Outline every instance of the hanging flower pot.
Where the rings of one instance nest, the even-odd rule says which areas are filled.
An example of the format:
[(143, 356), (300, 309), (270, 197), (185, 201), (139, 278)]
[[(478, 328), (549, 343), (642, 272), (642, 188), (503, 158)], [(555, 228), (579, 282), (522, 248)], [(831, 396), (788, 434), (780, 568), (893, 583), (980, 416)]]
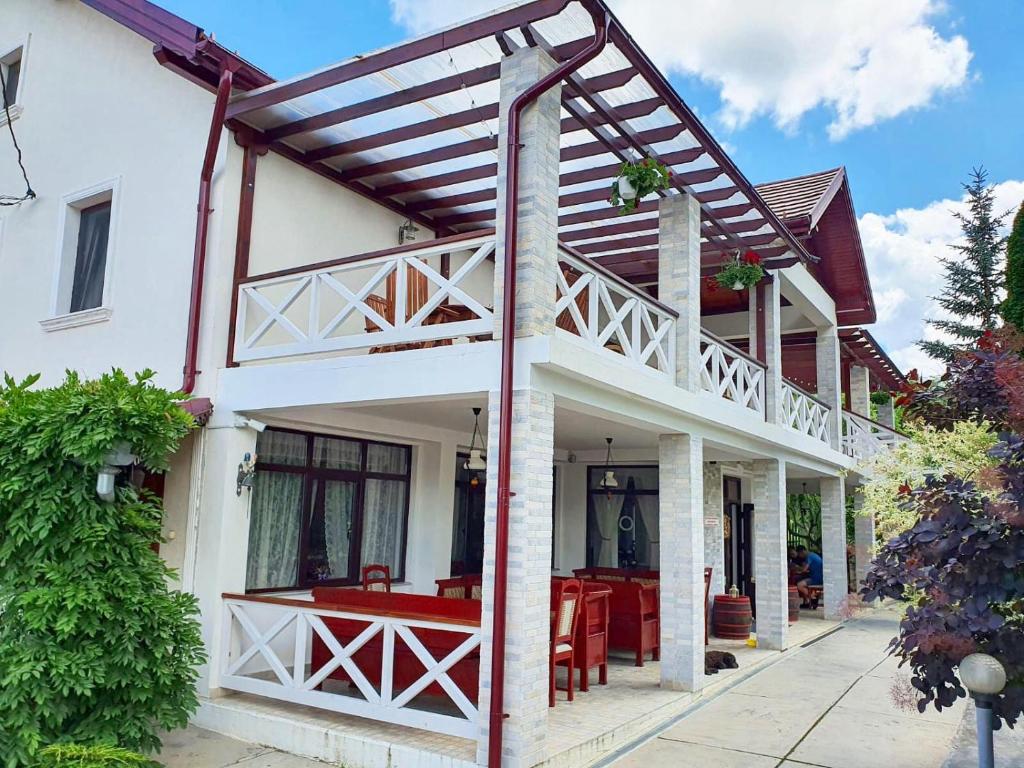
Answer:
[(729, 288), (735, 291), (740, 291), (756, 285), (764, 276), (764, 270), (761, 264), (760, 256), (753, 251), (748, 251), (741, 256), (737, 253), (733, 260), (725, 265), (715, 278), (718, 284), (725, 288)]
[(627, 214), (633, 212), (641, 199), (668, 186), (670, 177), (667, 167), (650, 158), (646, 158), (638, 162), (625, 163), (620, 167), (618, 175), (611, 185), (610, 203), (620, 207), (620, 214)]

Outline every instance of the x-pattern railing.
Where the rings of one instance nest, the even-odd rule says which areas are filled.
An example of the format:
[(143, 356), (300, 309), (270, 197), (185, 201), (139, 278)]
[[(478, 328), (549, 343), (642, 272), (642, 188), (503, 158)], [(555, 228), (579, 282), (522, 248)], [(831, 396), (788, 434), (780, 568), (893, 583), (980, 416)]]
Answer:
[(703, 330), (700, 341), (700, 355), (701, 359), (700, 380), (703, 389), (750, 409), (764, 417), (765, 413), (765, 366), (735, 347)]
[[(486, 297), (475, 296), (467, 286), (470, 278), (485, 265), (496, 247), (493, 234), (461, 241), (455, 246), (447, 243), (374, 256), (354, 257), (304, 271), (293, 270), (245, 279), (238, 287), (234, 359), (240, 361), (422, 342), (486, 334), (493, 331), (493, 279), (489, 274), (483, 282), (488, 286)], [(442, 254), (469, 251), (469, 257), (451, 274), (446, 276), (438, 263)], [(427, 291), (418, 306), (408, 303), (412, 274), (419, 276), (418, 284)], [(460, 312), (444, 314), (449, 305), (458, 305)]]
[(782, 385), (782, 411), (784, 423), (791, 428), (827, 443), (830, 441), (829, 418), (830, 408), (826, 405), (788, 381), (784, 381)]
[(867, 459), (898, 442), (903, 437), (894, 430), (872, 420), (849, 411), (844, 411), (842, 415), (842, 451), (856, 460)]
[[(299, 601), (233, 595), (224, 597), (225, 615), (221, 685), (226, 688), (285, 701), (466, 738), (477, 738), (479, 709), (448, 675), (452, 667), (479, 647), (481, 638), (479, 626), (326, 609), (312, 602), (305, 606)], [(400, 691), (394, 690), (396, 640), (411, 651), (423, 667), (423, 675)], [(442, 658), (438, 660), (416, 635), (416, 629), (456, 633), (466, 638)], [(461, 716), (437, 711), (441, 707), (417, 708), (409, 706), (429, 685), (439, 685)], [(382, 648), (380, 669), (362, 669), (354, 654), (379, 637)], [(325, 623), (324, 619), (343, 619), (366, 625), (353, 639), (342, 643)], [(333, 693), (321, 689), (325, 681), (340, 668), (360, 695)], [(310, 648), (314, 635), (326, 646), (332, 658), (315, 671), (310, 668)], [(376, 686), (370, 678), (380, 680)]]
[(675, 314), (638, 289), (584, 258), (560, 248), (559, 267), (556, 277), (556, 330), (579, 337), (590, 346), (622, 355), (642, 367), (672, 376), (675, 369)]

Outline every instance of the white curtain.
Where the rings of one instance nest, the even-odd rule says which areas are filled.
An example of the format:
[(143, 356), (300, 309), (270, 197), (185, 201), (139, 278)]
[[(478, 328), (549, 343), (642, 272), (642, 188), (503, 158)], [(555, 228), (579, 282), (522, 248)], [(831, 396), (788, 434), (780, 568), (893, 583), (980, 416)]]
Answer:
[(356, 486), (353, 482), (327, 480), (324, 487), (324, 536), (327, 560), (331, 576), (335, 578), (343, 578), (348, 574), (349, 566), (350, 538), (352, 515)]
[(317, 467), (357, 471), (361, 470), (362, 450), (362, 445), (358, 442), (340, 439), (321, 437), (315, 437), (313, 443), (313, 466)]
[(660, 562), (660, 547), (659, 516), (658, 512), (659, 504), (658, 496), (652, 495), (637, 494), (635, 498), (647, 535), (645, 558), (650, 568), (658, 571)]
[(600, 541), (596, 565), (600, 567), (618, 567), (618, 519), (625, 499), (624, 495), (619, 494), (593, 493), (593, 502), (595, 515)]
[(296, 582), (299, 534), (302, 508), (303, 476), (299, 474), (266, 471), (256, 473), (252, 494), (249, 531), (249, 543), (246, 582), (246, 589), (258, 589), (293, 586)]
[(407, 486), (404, 481), (367, 478), (364, 493), (362, 543), (362, 565), (377, 563), (389, 565), (393, 575), (401, 573), (399, 561), (402, 545)]

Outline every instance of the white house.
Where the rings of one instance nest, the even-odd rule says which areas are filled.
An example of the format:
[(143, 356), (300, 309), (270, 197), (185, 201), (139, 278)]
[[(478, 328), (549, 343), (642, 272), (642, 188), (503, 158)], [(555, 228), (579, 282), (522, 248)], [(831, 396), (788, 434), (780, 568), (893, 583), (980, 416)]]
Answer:
[[(25, 186), (5, 124), (10, 120), (36, 197), (0, 210), (0, 367), (56, 384), (65, 370), (155, 369), (160, 386), (185, 390), (203, 424), (178, 452), (163, 487), (168, 513), (162, 552), (200, 602), (209, 662), (202, 671), (199, 724), (294, 751), (361, 766), (397, 764), (585, 765), (691, 704), (704, 685), (705, 567), (715, 595), (734, 585), (753, 602), (759, 653), (789, 647), (786, 491), (821, 493), (824, 618), (840, 619), (848, 591), (845, 499), (859, 479), (857, 461), (896, 440), (890, 404), (872, 421), (869, 391), (896, 389), (902, 377), (865, 329), (875, 312), (844, 169), (753, 186), (600, 0), (535, 0), (284, 82), (275, 81), (188, 23), (143, 0), (9, 0), (0, 14), (0, 60), (10, 113), (0, 118), (0, 194), (19, 194)], [(655, 583), (655, 665), (615, 668), (610, 681), (549, 708), (552, 578), (586, 568), (613, 569)], [(670, 187), (622, 216), (606, 199), (621, 165), (647, 156), (672, 170)], [(721, 266), (750, 252), (759, 256), (767, 276), (748, 291), (713, 285)], [(368, 598), (358, 588), (313, 601), (312, 588), (358, 586), (367, 564), (389, 565), (394, 592)], [(478, 589), (437, 609), (438, 580), (475, 574)], [(873, 537), (870, 519), (857, 518), (857, 569), (862, 573)]]

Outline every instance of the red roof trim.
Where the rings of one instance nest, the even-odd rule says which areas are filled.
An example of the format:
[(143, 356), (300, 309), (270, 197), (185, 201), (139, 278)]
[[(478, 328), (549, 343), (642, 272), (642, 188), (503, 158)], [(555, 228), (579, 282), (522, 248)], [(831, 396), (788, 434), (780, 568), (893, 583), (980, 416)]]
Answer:
[(198, 425), (202, 426), (206, 424), (213, 411), (213, 402), (208, 398), (194, 398), (176, 403), (184, 410), (192, 415)]

